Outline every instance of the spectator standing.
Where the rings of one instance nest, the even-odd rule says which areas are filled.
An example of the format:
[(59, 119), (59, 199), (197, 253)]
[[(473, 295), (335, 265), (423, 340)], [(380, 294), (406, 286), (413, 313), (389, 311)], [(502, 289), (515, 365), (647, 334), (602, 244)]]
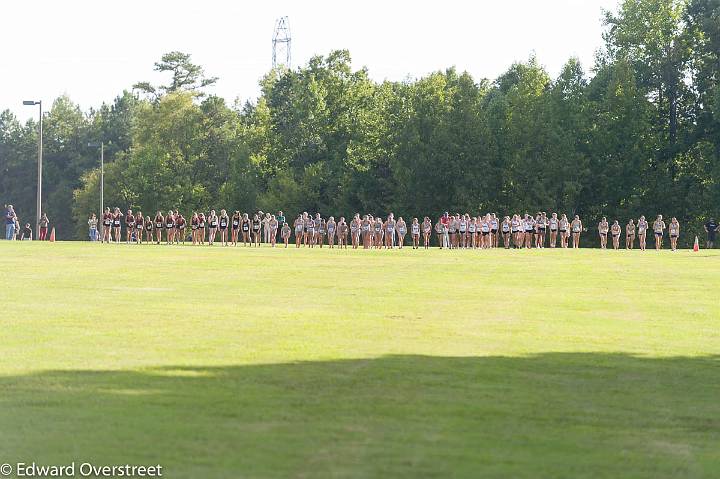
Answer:
[(38, 239), (42, 241), (46, 240), (47, 236), (47, 233), (49, 225), (49, 220), (46, 214), (47, 213), (43, 213), (41, 218), (40, 221), (39, 226)]
[(286, 223), (286, 219), (282, 211), (278, 211), (278, 214), (274, 217), (277, 221), (278, 227), (275, 231), (277, 234), (277, 230), (281, 227)]
[(445, 212), (441, 217), (439, 222), (442, 228), (442, 234), (443, 242), (442, 247), (448, 249), (450, 248), (449, 227), (450, 223), (449, 212)]
[(718, 224), (714, 218), (710, 218), (710, 219), (704, 226), (704, 228), (707, 233), (707, 248), (710, 249), (714, 248), (714, 244), (717, 230), (718, 230)]
[(6, 236), (6, 240), (12, 240), (15, 238), (16, 230), (16, 224), (17, 218), (14, 210), (12, 205), (6, 205), (5, 216)]
[(98, 231), (97, 227), (98, 223), (98, 220), (95, 214), (93, 213), (90, 217), (88, 221), (89, 230), (89, 234), (90, 240), (94, 242), (98, 241)]

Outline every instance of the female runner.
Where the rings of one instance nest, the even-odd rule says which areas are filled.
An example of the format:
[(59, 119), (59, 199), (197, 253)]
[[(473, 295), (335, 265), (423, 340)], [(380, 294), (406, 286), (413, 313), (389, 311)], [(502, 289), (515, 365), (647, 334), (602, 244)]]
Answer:
[(458, 225), (459, 243), (460, 247), (465, 248), (466, 246), (466, 239), (468, 224), (468, 222), (465, 216), (461, 216), (458, 221)]
[(533, 232), (533, 240), (532, 242), (534, 247), (537, 247), (538, 243), (540, 217), (541, 219), (540, 213), (537, 213), (535, 217), (532, 219), (534, 219), (533, 224), (534, 225)]
[(345, 247), (347, 250), (347, 243), (348, 225), (347, 225), (344, 217), (340, 217), (340, 219), (337, 225), (338, 245), (339, 248)]
[(196, 246), (199, 242), (198, 238), (199, 218), (197, 212), (193, 212), (193, 214), (191, 218), (191, 224), (192, 244)]
[(229, 218), (225, 209), (221, 209), (220, 215), (218, 219), (221, 245), (224, 246), (228, 246), (228, 227), (230, 223), (230, 218)]
[(610, 230), (611, 236), (612, 234), (613, 246), (614, 250), (618, 250), (620, 246), (620, 237), (622, 229), (618, 221), (619, 220), (615, 220)]
[(277, 232), (279, 224), (278, 220), (276, 219), (275, 215), (271, 215), (271, 217), (268, 223), (268, 225), (270, 229), (270, 242), (272, 247), (275, 247), (276, 244)]
[(153, 223), (151, 217), (146, 215), (144, 225), (145, 223), (146, 238), (146, 240), (150, 245), (153, 241)]
[(380, 229), (382, 232), (382, 220), (380, 216), (376, 218), (372, 215), (368, 215), (367, 218), (368, 218), (369, 228), (367, 233), (368, 239), (369, 248), (380, 248), (382, 243), (378, 244), (377, 239), (383, 236), (380, 234), (376, 234), (376, 229), (380, 223)]
[(538, 213), (536, 220), (535, 248), (544, 248), (544, 241), (546, 233), (546, 216), (544, 216), (544, 213)]
[(422, 228), (425, 249), (428, 249), (430, 244), (430, 240), (432, 232), (432, 224), (430, 218), (426, 216), (423, 221)]
[(121, 236), (121, 225), (123, 216), (119, 208), (116, 207), (114, 211), (113, 218), (113, 230), (116, 244), (120, 244), (119, 243)]
[(137, 244), (142, 244), (142, 239), (144, 232), (144, 217), (141, 211), (138, 211), (136, 215), (135, 220), (136, 237), (135, 239)]
[(386, 248), (392, 249), (395, 245), (395, 240), (396, 222), (393, 213), (390, 213), (386, 221), (384, 230), (385, 238), (385, 242)]
[(493, 213), (490, 217), (491, 239), (491, 247), (497, 248), (499, 243), (498, 230), (499, 232), (499, 221), (496, 215)]
[(130, 208), (128, 209), (124, 219), (126, 228), (126, 244), (129, 244), (132, 238), (135, 228), (135, 216)]
[(609, 225), (606, 217), (603, 217), (598, 225), (598, 233), (599, 231), (601, 249), (606, 249), (607, 245), (607, 236), (609, 228)]
[(313, 223), (314, 227), (313, 242), (313, 244), (319, 244), (320, 240), (321, 240), (320, 236), (320, 227), (322, 224), (322, 218), (320, 214), (321, 213), (316, 213)]
[(361, 223), (359, 219), (359, 215), (357, 213), (351, 221), (350, 226), (351, 240), (353, 249), (357, 249), (359, 245), (359, 237), (361, 229)]
[(403, 218), (404, 217), (399, 217), (396, 224), (398, 245), (399, 249), (402, 249), (404, 244), (404, 239), (407, 233), (407, 227), (406, 223)]
[[(519, 233), (520, 241), (520, 248), (525, 248), (527, 240), (527, 236), (529, 232), (532, 232), (533, 225), (527, 212), (524, 216), (520, 215), (520, 229)], [(530, 228), (530, 231), (527, 229)]]
[(473, 236), (476, 229), (475, 218), (466, 213), (467, 232), (466, 230), (466, 248), (471, 249), (473, 246)]
[(475, 218), (466, 213), (465, 217), (466, 223), (466, 231), (465, 235), (466, 237), (465, 244), (467, 249), (471, 249), (473, 246), (473, 238), (476, 228)]
[(112, 240), (112, 228), (113, 216), (110, 207), (106, 207), (104, 213), (103, 211), (102, 220), (103, 231), (102, 234), (102, 243), (110, 243)]
[(174, 243), (177, 244), (181, 241), (181, 239), (184, 244), (184, 238), (183, 238), (185, 226), (185, 221), (184, 217), (180, 214), (177, 208), (174, 212), (175, 223), (174, 236)]
[(418, 219), (414, 217), (411, 224), (411, 233), (413, 244), (413, 249), (419, 249), (420, 231), (420, 225)]
[(175, 217), (173, 211), (169, 210), (165, 218), (166, 236), (166, 244), (170, 244), (174, 241), (175, 231)]
[(198, 235), (199, 243), (202, 245), (206, 244), (205, 243), (206, 227), (206, 219), (205, 214), (201, 212), (198, 216), (199, 218), (198, 231)]
[(326, 224), (325, 220), (319, 217), (320, 216), (318, 213), (318, 219), (316, 221), (318, 225), (316, 233), (317, 243), (321, 249), (322, 248), (324, 240), (326, 233)]
[(232, 242), (233, 246), (237, 246), (238, 237), (239, 235), (240, 225), (242, 218), (239, 211), (236, 210), (233, 214), (231, 221), (231, 234)]
[(626, 249), (632, 250), (634, 246), (634, 243), (636, 231), (636, 227), (633, 219), (630, 219), (626, 227)]
[(330, 248), (334, 248), (336, 229), (337, 225), (335, 221), (333, 216), (330, 216), (326, 224), (327, 230), (328, 244)]
[(646, 246), (646, 238), (647, 230), (649, 229), (649, 225), (644, 216), (642, 214), (638, 221), (637, 227), (639, 242), (640, 250), (645, 252)]
[(164, 218), (161, 211), (158, 211), (155, 217), (154, 223), (155, 231), (155, 236), (156, 244), (160, 244), (161, 240), (163, 227), (165, 219)]
[(371, 237), (369, 243), (370, 241), (371, 246), (377, 249), (381, 249), (384, 243), (384, 237), (383, 233), (384, 229), (383, 219), (379, 216), (373, 220), (372, 216), (369, 217), (370, 223), (370, 233)]
[(505, 249), (510, 249), (511, 231), (511, 224), (509, 216), (505, 216), (501, 224), (501, 232), (503, 239), (503, 244)]
[(490, 227), (489, 218), (486, 216), (479, 216), (480, 242), (480, 248), (485, 249), (489, 248), (490, 244)]
[(552, 214), (548, 222), (549, 227), (550, 231), (550, 247), (554, 248), (556, 247), (558, 231), (559, 219), (558, 221), (557, 213), (552, 213)]
[(453, 249), (457, 248), (457, 230), (459, 225), (457, 217), (454, 215), (449, 216), (448, 228), (448, 232), (450, 241), (449, 242), (449, 249)]
[(281, 229), (281, 236), (285, 246), (285, 248), (288, 248), (289, 240), (292, 231), (288, 224), (284, 222)]
[(301, 239), (300, 243), (303, 247), (307, 245), (307, 230), (308, 214), (304, 211), (301, 216), (301, 222), (302, 226), (301, 233)]
[(319, 221), (316, 221), (315, 217), (308, 215), (308, 221), (306, 221), (306, 227), (308, 239), (308, 245), (312, 248), (316, 244), (317, 240), (317, 231), (319, 228)]
[(216, 214), (215, 210), (211, 210), (209, 214), (207, 220), (209, 233), (208, 231), (208, 245), (214, 245), (215, 236), (216, 236), (219, 224), (218, 218)]
[(299, 214), (297, 218), (295, 219), (293, 224), (294, 228), (296, 245), (296, 248), (299, 248), (301, 244), (303, 239), (304, 221), (302, 214)]
[(184, 246), (186, 240), (185, 235), (186, 224), (186, 220), (182, 214), (177, 213), (176, 218), (177, 216), (177, 234), (175, 239), (176, 243), (180, 240)]
[(559, 224), (560, 239), (562, 248), (568, 248), (569, 232), (569, 223), (566, 214), (562, 214), (558, 224)]
[(254, 246), (260, 247), (262, 221), (259, 216), (255, 214), (252, 221), (252, 230)]
[(520, 217), (516, 214), (514, 214), (511, 220), (511, 232), (513, 239), (513, 247), (516, 249), (521, 247), (520, 237), (520, 233), (522, 226), (522, 222), (521, 224)]
[(313, 218), (309, 215), (304, 215), (305, 217), (304, 225), (305, 229), (305, 246), (312, 246), (314, 240), (315, 226)]
[(579, 248), (580, 244), (580, 236), (583, 229), (582, 223), (579, 217), (579, 215), (575, 215), (574, 219), (571, 223), (571, 227), (573, 239), (573, 248), (575, 249)]
[(532, 248), (532, 244), (534, 239), (535, 231), (535, 222), (534, 218), (530, 215), (526, 213), (525, 226), (525, 248)]
[(663, 219), (662, 215), (658, 215), (656, 220), (653, 225), (653, 228), (655, 235), (656, 250), (661, 250), (663, 245), (663, 238), (664, 230), (666, 229), (666, 225)]
[(367, 233), (368, 237), (368, 243), (370, 248), (381, 248), (383, 244), (382, 238), (383, 222), (380, 216), (376, 218), (372, 215), (368, 215), (369, 228)]
[(477, 227), (477, 217), (470, 217), (468, 220), (467, 230), (468, 228), (468, 242), (470, 248), (475, 249), (476, 247), (476, 243), (477, 237), (476, 239)]
[(251, 231), (251, 222), (248, 213), (244, 213), (242, 217), (241, 224), (241, 232), (244, 246), (248, 246), (248, 242), (252, 246)]
[(361, 224), (363, 247), (364, 249), (368, 249), (369, 245), (370, 237), (370, 230), (371, 226), (368, 215), (364, 215)]
[(680, 225), (676, 217), (672, 217), (669, 227), (669, 232), (672, 252), (677, 250), (677, 243), (680, 232)]
[(437, 235), (438, 239), (438, 245), (442, 250), (444, 245), (445, 239), (445, 228), (444, 228), (440, 217), (435, 224), (435, 234)]

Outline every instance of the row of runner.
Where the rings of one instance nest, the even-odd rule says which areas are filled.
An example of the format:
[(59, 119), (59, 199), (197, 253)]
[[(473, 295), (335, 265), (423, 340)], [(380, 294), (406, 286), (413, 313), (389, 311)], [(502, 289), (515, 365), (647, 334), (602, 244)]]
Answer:
[[(218, 215), (213, 209), (207, 214), (194, 212), (188, 222), (178, 211), (158, 212), (153, 218), (131, 210), (123, 214), (118, 207), (113, 211), (107, 208), (102, 217), (102, 242), (121, 242), (123, 225), (127, 242), (161, 244), (164, 235), (166, 244), (183, 243), (188, 239), (187, 229), (191, 231), (189, 239), (194, 244), (214, 244), (218, 240), (222, 245), (239, 244), (258, 246), (263, 242), (275, 246), (279, 236), (286, 248), (294, 232), (296, 247), (333, 246), (359, 248), (402, 248), (409, 233), (413, 248), (429, 248), (434, 233), (440, 248), (522, 248), (567, 247), (579, 248), (581, 235), (587, 231), (578, 215), (571, 220), (565, 215), (539, 213), (534, 216), (528, 214), (499, 217), (492, 213), (481, 216), (443, 214), (434, 224), (429, 217), (413, 218), (408, 226), (402, 217), (395, 218), (392, 212), (385, 218), (356, 214), (348, 223), (343, 216), (337, 220), (332, 216), (325, 219), (318, 212), (313, 216), (304, 211), (290, 225), (281, 210), (277, 215), (262, 212), (253, 214), (236, 211), (230, 216), (224, 208)], [(668, 226), (659, 214), (651, 226), (643, 215), (636, 221), (632, 218), (623, 227), (616, 219), (611, 225), (604, 216), (598, 225), (601, 248), (607, 248), (609, 235), (614, 249), (620, 249), (622, 237), (626, 249), (633, 249), (637, 238), (641, 250), (646, 249), (646, 237), (649, 231), (655, 238), (655, 249), (662, 249), (665, 231), (669, 230), (671, 249), (676, 250), (681, 227), (674, 216)], [(88, 221), (91, 231), (99, 225), (94, 213)]]

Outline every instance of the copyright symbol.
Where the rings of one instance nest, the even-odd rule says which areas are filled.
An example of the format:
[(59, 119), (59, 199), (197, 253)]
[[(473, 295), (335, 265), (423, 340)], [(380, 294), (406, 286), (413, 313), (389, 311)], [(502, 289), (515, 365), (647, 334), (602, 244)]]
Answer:
[(5, 476), (9, 476), (12, 472), (12, 466), (9, 464), (5, 463), (1, 465), (0, 466), (0, 475)]

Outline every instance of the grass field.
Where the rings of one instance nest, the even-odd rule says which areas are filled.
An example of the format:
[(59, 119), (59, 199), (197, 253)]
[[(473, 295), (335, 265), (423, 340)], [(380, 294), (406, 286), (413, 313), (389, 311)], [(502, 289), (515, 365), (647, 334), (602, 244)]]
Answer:
[(0, 284), (4, 304), (0, 324), (0, 462), (135, 464), (161, 463), (169, 478), (379, 477), (614, 478), (720, 477), (720, 252), (506, 251), (359, 251), (103, 245), (84, 243), (0, 242), (3, 260)]

